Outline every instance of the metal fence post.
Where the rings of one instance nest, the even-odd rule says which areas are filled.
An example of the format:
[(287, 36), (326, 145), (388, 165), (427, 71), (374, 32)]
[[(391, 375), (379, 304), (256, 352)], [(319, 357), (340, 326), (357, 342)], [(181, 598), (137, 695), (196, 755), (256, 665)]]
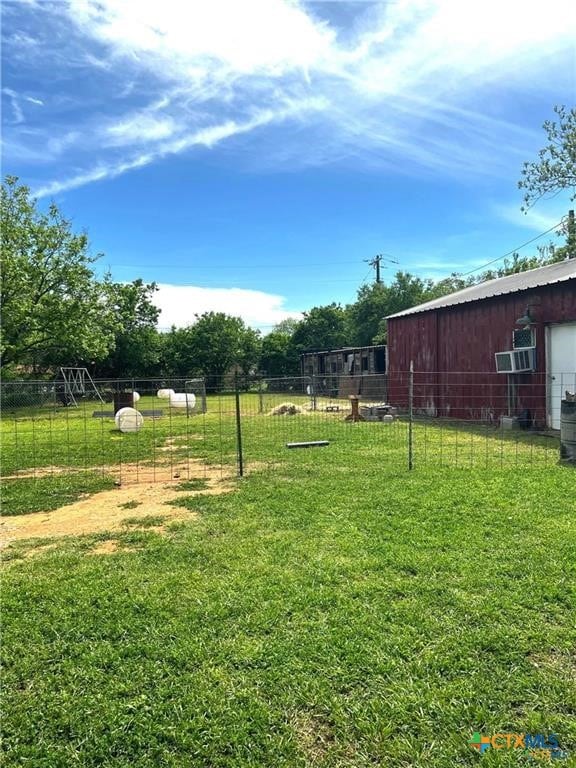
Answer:
[(235, 400), (236, 422), (237, 451), (238, 469), (238, 473), (240, 477), (243, 477), (244, 472), (243, 461), (243, 452), (242, 441), (241, 422), (240, 399), (239, 381), (237, 373), (235, 379)]
[(408, 415), (409, 419), (408, 428), (408, 469), (413, 470), (413, 406), (414, 384), (414, 370), (413, 361), (410, 362), (409, 385), (409, 408)]
[(264, 409), (263, 408), (263, 380), (261, 376), (259, 377), (258, 386), (259, 408), (259, 414), (262, 414)]

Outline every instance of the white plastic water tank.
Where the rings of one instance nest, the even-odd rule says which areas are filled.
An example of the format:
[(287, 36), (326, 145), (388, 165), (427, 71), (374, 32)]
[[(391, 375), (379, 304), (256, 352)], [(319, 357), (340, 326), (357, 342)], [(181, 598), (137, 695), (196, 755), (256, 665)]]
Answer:
[(157, 392), (157, 397), (163, 399), (168, 399), (173, 395), (175, 394), (173, 389), (159, 389)]
[(138, 432), (143, 425), (144, 419), (140, 412), (133, 408), (125, 407), (118, 411), (115, 416), (115, 422), (117, 427), (121, 432), (126, 433)]
[(196, 398), (194, 394), (190, 393), (172, 393), (169, 398), (170, 402), (170, 406), (176, 408), (188, 408), (189, 411), (194, 408), (196, 403)]
[(141, 396), (140, 395), (137, 391), (133, 391), (133, 402), (135, 403), (139, 401)]

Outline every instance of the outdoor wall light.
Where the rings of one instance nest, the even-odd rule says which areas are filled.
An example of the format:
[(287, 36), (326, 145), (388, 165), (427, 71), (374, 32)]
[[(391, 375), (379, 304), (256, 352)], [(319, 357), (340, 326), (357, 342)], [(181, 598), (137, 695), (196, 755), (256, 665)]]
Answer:
[(519, 318), (515, 321), (515, 324), (524, 328), (527, 328), (535, 324), (535, 320), (530, 311), (530, 307), (528, 306), (525, 311), (524, 315)]

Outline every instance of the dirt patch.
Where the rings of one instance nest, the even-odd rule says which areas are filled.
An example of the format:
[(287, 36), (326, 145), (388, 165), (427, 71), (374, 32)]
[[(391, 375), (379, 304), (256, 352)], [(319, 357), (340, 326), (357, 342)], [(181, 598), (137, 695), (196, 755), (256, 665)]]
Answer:
[[(6, 480), (25, 478), (39, 478), (56, 475), (89, 473), (94, 474), (100, 473), (115, 478), (118, 485), (138, 485), (157, 482), (162, 483), (170, 482), (175, 479), (187, 480), (201, 477), (210, 480), (217, 478), (221, 480), (235, 476), (235, 468), (230, 466), (209, 466), (199, 459), (188, 458), (176, 460), (162, 456), (154, 461), (148, 461), (88, 467), (77, 467), (51, 466), (17, 471), (13, 474), (2, 478)], [(161, 451), (165, 450), (172, 451), (176, 448), (170, 447), (156, 450)]]
[[(3, 475), (1, 480), (11, 480), (23, 478), (40, 478), (55, 475), (70, 474), (77, 471), (77, 472), (86, 471), (82, 469), (72, 468), (56, 465), (50, 465), (37, 468), (18, 470), (10, 475)], [(93, 471), (97, 471), (95, 467)]]
[(325, 719), (316, 714), (308, 712), (298, 712), (292, 719), (291, 724), (296, 736), (298, 744), (301, 750), (312, 765), (317, 765), (323, 762), (330, 748), (334, 743), (335, 740), (332, 727)]
[(109, 539), (100, 543), (86, 554), (93, 555), (108, 555), (120, 551), (124, 552), (133, 551), (132, 549), (120, 547), (118, 542), (113, 539)]
[(142, 518), (160, 514), (168, 523), (179, 519), (193, 519), (194, 513), (182, 507), (171, 506), (170, 502), (178, 498), (229, 493), (235, 488), (230, 477), (221, 477), (220, 468), (211, 475), (205, 471), (201, 476), (207, 487), (198, 491), (178, 491), (177, 484), (141, 483), (136, 486), (126, 483), (114, 489), (97, 493), (56, 510), (6, 518), (0, 522), (0, 540), (4, 546), (13, 541), (31, 538), (45, 538), (81, 535), (106, 531), (125, 530), (126, 504), (130, 505), (131, 518)]
[(561, 676), (576, 683), (576, 654), (567, 650), (565, 651), (552, 651), (547, 654), (537, 654), (531, 655), (530, 660), (531, 664), (535, 667), (553, 671)]

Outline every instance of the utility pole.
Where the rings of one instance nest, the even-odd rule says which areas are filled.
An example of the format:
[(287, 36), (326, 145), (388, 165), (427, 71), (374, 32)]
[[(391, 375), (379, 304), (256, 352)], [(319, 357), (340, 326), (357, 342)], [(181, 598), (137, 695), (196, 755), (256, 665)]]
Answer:
[(376, 273), (376, 283), (379, 284), (382, 282), (381, 277), (381, 265), (383, 260), (391, 262), (391, 263), (398, 264), (398, 262), (393, 259), (387, 257), (386, 254), (378, 254), (371, 260), (364, 260), (371, 265), (370, 266), (374, 268)]
[(576, 226), (575, 215), (574, 210), (568, 210), (567, 233), (568, 258), (572, 259), (576, 257)]
[(378, 254), (370, 263), (370, 265), (375, 268), (376, 272), (376, 283), (379, 284), (381, 283), (381, 277), (380, 270), (382, 258), (382, 254)]

